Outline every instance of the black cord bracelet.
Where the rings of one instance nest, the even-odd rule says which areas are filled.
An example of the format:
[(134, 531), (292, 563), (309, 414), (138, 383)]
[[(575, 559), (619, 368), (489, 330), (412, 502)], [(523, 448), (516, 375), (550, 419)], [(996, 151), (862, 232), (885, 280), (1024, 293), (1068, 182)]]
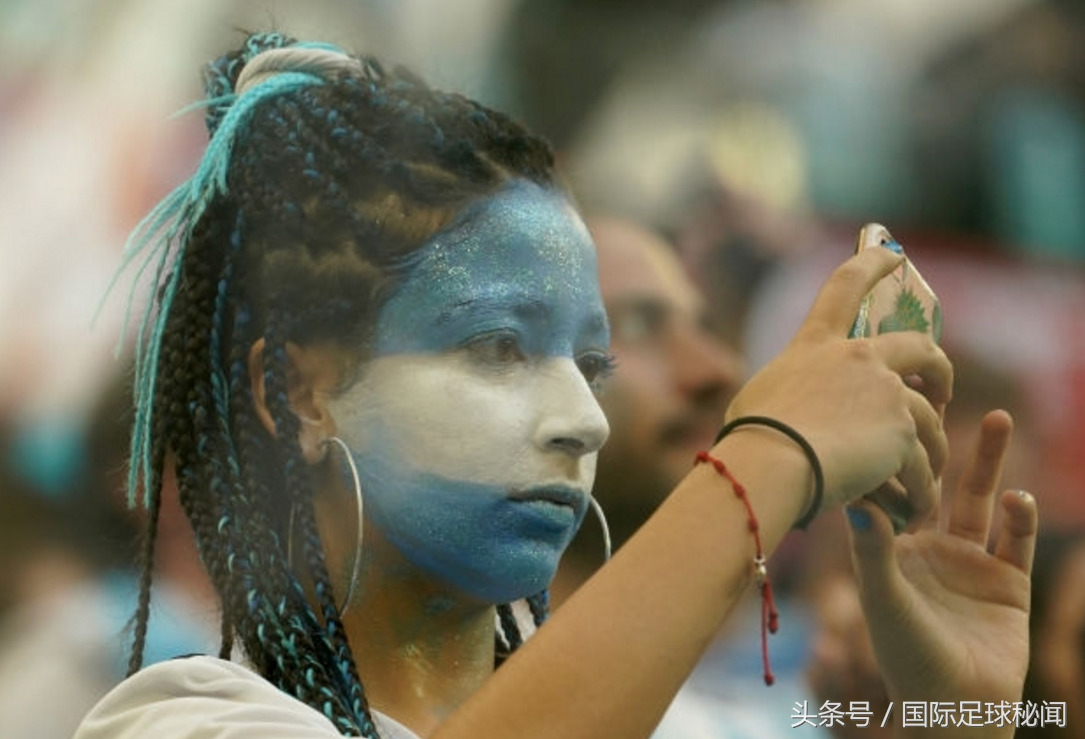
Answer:
[(763, 416), (744, 416), (735, 419), (724, 425), (715, 439), (716, 444), (735, 429), (741, 426), (750, 425), (758, 425), (770, 427), (786, 435), (800, 447), (806, 456), (813, 471), (815, 484), (813, 499), (810, 505), (793, 527), (805, 530), (818, 514), (824, 497), (824, 477), (822, 467), (814, 449), (800, 433), (790, 426), (774, 418)]

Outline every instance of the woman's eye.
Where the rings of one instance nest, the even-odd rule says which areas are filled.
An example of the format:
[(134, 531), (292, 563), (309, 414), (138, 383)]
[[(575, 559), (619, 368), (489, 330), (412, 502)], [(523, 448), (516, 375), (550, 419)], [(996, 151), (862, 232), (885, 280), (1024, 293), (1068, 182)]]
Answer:
[(600, 352), (591, 352), (579, 356), (576, 361), (578, 368), (590, 385), (597, 390), (603, 381), (613, 373), (616, 363), (613, 355)]
[(466, 347), (473, 359), (482, 363), (499, 365), (515, 363), (523, 361), (526, 357), (516, 336), (508, 333), (496, 333), (480, 336), (470, 341)]

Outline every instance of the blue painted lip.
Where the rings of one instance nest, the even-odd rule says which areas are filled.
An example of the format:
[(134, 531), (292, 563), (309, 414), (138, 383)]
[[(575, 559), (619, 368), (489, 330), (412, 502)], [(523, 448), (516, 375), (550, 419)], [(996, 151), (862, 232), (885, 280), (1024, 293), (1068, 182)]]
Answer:
[(542, 510), (546, 507), (561, 509), (566, 508), (577, 520), (585, 513), (588, 502), (588, 494), (581, 490), (567, 486), (540, 486), (512, 493), (509, 498), (515, 502), (539, 504), (536, 508)]

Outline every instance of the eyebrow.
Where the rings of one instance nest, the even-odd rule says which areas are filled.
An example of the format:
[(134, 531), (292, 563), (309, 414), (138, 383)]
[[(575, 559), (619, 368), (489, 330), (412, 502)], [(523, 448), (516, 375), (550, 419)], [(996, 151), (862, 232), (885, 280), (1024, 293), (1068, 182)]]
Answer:
[(438, 314), (435, 320), (436, 325), (443, 325), (451, 322), (464, 315), (476, 316), (480, 314), (485, 314), (511, 311), (517, 316), (523, 318), (547, 317), (553, 310), (543, 301), (533, 298), (511, 295), (513, 296), (488, 296), (472, 298), (457, 302), (449, 306)]
[[(655, 321), (668, 321), (684, 313), (672, 303), (652, 295), (631, 295), (610, 301), (607, 311), (614, 324), (618, 324), (633, 317)], [(704, 330), (712, 333), (716, 332), (712, 322), (712, 315), (704, 305), (699, 305), (697, 310), (691, 316), (693, 321)]]
[(630, 296), (611, 301), (607, 307), (608, 313), (615, 317), (634, 315), (651, 316), (665, 316), (675, 312), (673, 306), (661, 299), (651, 296)]
[[(438, 326), (445, 325), (465, 315), (475, 318), (481, 315), (496, 314), (510, 311), (519, 318), (527, 320), (547, 319), (553, 314), (553, 307), (546, 302), (536, 298), (513, 294), (506, 296), (487, 296), (472, 298), (457, 302), (449, 306), (438, 314), (434, 322)], [(598, 311), (593, 313), (587, 322), (585, 328), (590, 331), (604, 332), (609, 330), (608, 318), (604, 311)]]
[[(628, 312), (655, 312), (682, 313), (686, 312), (686, 306), (652, 292), (629, 292), (628, 294), (605, 301), (609, 310)], [(705, 302), (698, 300), (691, 306), (692, 310), (690, 314), (699, 320), (706, 318), (711, 314)]]

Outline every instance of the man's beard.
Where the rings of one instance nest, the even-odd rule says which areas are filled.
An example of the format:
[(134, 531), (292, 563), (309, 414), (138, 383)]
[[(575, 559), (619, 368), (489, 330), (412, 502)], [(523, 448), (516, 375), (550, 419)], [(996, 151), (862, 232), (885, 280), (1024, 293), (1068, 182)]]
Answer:
[[(659, 465), (639, 464), (636, 455), (613, 450), (605, 462), (601, 457), (593, 493), (606, 514), (614, 551), (624, 544), (648, 519), (666, 498), (675, 484)], [(582, 528), (590, 528), (592, 523), (588, 520)]]

